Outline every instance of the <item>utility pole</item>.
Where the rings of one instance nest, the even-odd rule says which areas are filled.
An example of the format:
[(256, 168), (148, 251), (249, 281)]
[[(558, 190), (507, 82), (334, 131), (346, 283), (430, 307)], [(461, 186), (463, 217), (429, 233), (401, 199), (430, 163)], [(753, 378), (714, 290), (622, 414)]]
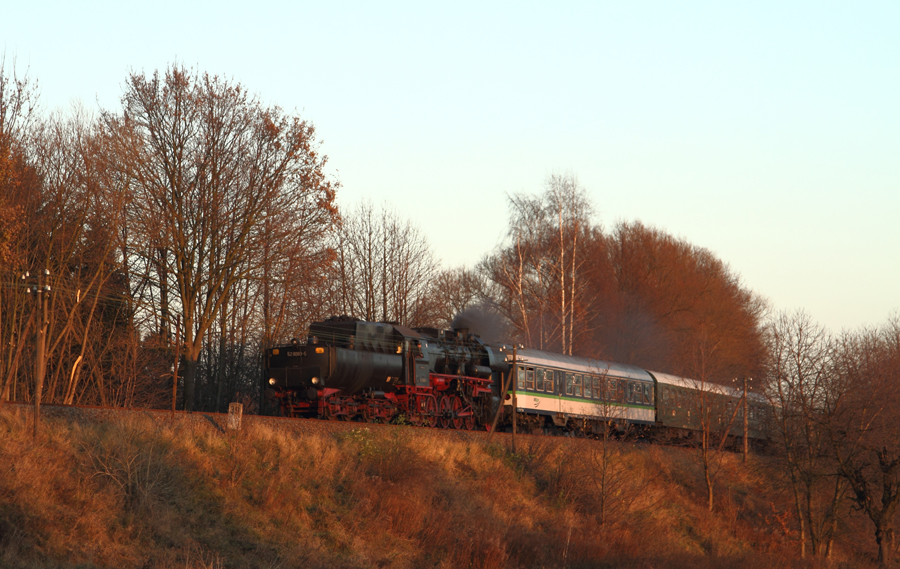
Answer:
[(176, 411), (177, 392), (178, 374), (180, 364), (181, 341), (180, 339), (180, 315), (177, 315), (176, 320), (175, 361), (174, 360), (173, 375), (172, 404), (172, 413), (173, 419)]
[(504, 409), (504, 402), (515, 370), (515, 366), (511, 366), (505, 379), (504, 380), (501, 374), (501, 380), (502, 388), (500, 392), (498, 407), (494, 417), (488, 438), (489, 443), (497, 427), (499, 418)]
[[(40, 415), (40, 408), (46, 365), (46, 352), (48, 320), (48, 304), (50, 292), (49, 278), (50, 272), (46, 268), (38, 277), (37, 285), (27, 288), (26, 293), (34, 293), (37, 303), (36, 310), (39, 317), (39, 324), (36, 328), (35, 392), (34, 403), (34, 414), (33, 437), (38, 438)], [(27, 272), (23, 278), (31, 276)]]
[(517, 381), (516, 348), (514, 344), (512, 362), (509, 369), (509, 372), (505, 381), (501, 380), (502, 386), (498, 408), (494, 417), (493, 422), (488, 439), (490, 441), (497, 427), (499, 418), (504, 409), (504, 403), (506, 395), (511, 383), (513, 388), (512, 397), (513, 431), (512, 445), (514, 454), (516, 451), (515, 443), (516, 419), (516, 411), (515, 382)]
[(518, 381), (517, 356), (517, 346), (514, 344), (513, 353), (513, 360), (512, 367), (515, 373), (512, 383), (512, 417), (513, 421), (512, 440), (512, 447), (514, 455), (517, 451), (516, 446), (517, 422), (517, 402), (516, 389)]
[(748, 454), (748, 433), (749, 429), (748, 416), (748, 377), (744, 375), (743, 380), (743, 462), (746, 463)]

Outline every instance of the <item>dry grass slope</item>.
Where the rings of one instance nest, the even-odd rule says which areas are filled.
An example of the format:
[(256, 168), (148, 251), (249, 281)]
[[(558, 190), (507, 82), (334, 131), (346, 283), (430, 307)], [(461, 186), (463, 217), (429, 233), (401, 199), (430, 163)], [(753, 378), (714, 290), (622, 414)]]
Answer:
[[(8, 406), (0, 410), (0, 566), (29, 568), (158, 567), (165, 568), (274, 567), (401, 568), (425, 567), (659, 568), (775, 568), (815, 567), (796, 559), (788, 501), (771, 466), (762, 458), (743, 465), (739, 456), (723, 455), (718, 484), (718, 507), (712, 515), (705, 510), (699, 466), (690, 450), (663, 447), (553, 438), (524, 438), (514, 454), (503, 437), (490, 444), (474, 435), (397, 427), (297, 432), (245, 417), (245, 428), (236, 434), (137, 411), (97, 422), (47, 418), (40, 440), (34, 442), (25, 412)], [(861, 555), (849, 534), (832, 566), (860, 567)]]

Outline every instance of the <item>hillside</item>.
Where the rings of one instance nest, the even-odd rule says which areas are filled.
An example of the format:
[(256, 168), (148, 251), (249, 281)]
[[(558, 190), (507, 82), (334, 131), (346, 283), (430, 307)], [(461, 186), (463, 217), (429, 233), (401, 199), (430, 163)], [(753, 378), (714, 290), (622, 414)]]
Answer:
[[(227, 431), (223, 416), (135, 411), (106, 412), (47, 406), (38, 441), (32, 438), (30, 408), (17, 405), (0, 406), (0, 567), (118, 567), (206, 568), (219, 567), (337, 567), (350, 568), (465, 567), (784, 568), (813, 566), (796, 559), (789, 494), (785, 491), (770, 457), (754, 457), (745, 465), (739, 455), (724, 454), (718, 463), (715, 512), (706, 512), (700, 465), (693, 450), (652, 445), (521, 436), (513, 453), (509, 436), (431, 430), (404, 427), (244, 417), (242, 431)], [(835, 566), (860, 567), (869, 556), (869, 527), (854, 517), (836, 545)]]

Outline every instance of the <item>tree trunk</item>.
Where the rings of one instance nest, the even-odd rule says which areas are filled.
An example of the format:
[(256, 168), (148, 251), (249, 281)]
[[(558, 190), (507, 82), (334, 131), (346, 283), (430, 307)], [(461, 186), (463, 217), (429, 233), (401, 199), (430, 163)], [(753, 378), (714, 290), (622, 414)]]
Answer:
[(198, 367), (198, 356), (192, 350), (184, 356), (184, 361), (185, 367), (183, 376), (184, 390), (184, 410), (187, 412), (193, 412), (194, 408), (196, 385), (196, 374)]
[(878, 563), (880, 567), (887, 567), (887, 560), (889, 556), (888, 547), (887, 530), (880, 525), (877, 525), (875, 533), (876, 541), (878, 548)]

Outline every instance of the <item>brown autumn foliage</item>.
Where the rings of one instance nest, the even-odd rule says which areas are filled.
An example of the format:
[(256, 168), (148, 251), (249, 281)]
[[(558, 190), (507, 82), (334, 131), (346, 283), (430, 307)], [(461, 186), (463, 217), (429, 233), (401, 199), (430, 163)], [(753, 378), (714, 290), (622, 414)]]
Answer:
[[(238, 434), (213, 427), (222, 417), (132, 413), (100, 419), (48, 417), (39, 446), (32, 443), (27, 414), (9, 405), (0, 414), (0, 464), (7, 465), (0, 480), (0, 564), (6, 567), (376, 567), (575, 568), (599, 567), (786, 568), (818, 566), (795, 558), (795, 521), (785, 503), (787, 490), (767, 458), (756, 457), (745, 467), (738, 456), (726, 457), (718, 484), (722, 498), (714, 512), (707, 512), (692, 450), (615, 442), (534, 437), (521, 442), (513, 453), (501, 437), (492, 443), (472, 435), (389, 426), (322, 425), (308, 422), (246, 419)], [(866, 568), (876, 553), (862, 544), (854, 517), (836, 543), (832, 563)], [(604, 445), (613, 461), (601, 468)]]
[(601, 358), (715, 382), (729, 382), (742, 376), (761, 377), (765, 351), (763, 323), (766, 308), (760, 299), (744, 287), (729, 267), (711, 252), (637, 222), (620, 223), (609, 233), (589, 222), (591, 207), (574, 176), (554, 176), (549, 179), (544, 194), (511, 196), (511, 216), (506, 245), (482, 261), (479, 267), (487, 282), (483, 295), (511, 325), (513, 340), (534, 348)]
[(762, 322), (764, 307), (761, 300), (743, 286), (727, 265), (708, 251), (636, 222), (619, 224), (597, 253), (612, 273), (595, 272), (595, 279), (611, 278), (614, 287), (603, 318), (604, 326), (598, 327), (595, 341), (611, 359), (689, 377), (705, 374), (714, 382), (744, 376), (761, 377), (761, 363), (765, 354)]

